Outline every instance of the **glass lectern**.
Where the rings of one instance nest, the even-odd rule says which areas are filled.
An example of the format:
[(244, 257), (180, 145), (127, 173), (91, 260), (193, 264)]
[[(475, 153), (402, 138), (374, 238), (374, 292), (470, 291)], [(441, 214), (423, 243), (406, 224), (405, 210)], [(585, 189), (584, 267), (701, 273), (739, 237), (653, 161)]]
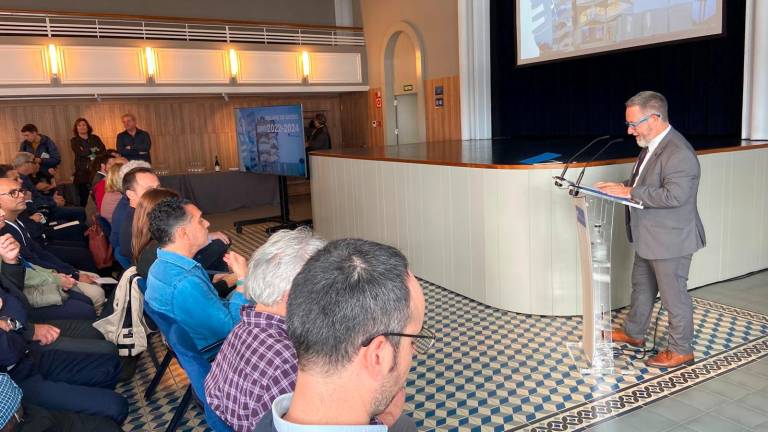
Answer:
[(609, 195), (599, 190), (579, 185), (558, 177), (556, 181), (568, 190), (574, 205), (579, 245), (583, 320), (581, 342), (568, 344), (569, 353), (579, 367), (582, 374), (597, 375), (608, 375), (622, 372), (615, 366), (611, 336), (611, 252), (614, 212), (616, 206), (643, 207), (632, 200)]

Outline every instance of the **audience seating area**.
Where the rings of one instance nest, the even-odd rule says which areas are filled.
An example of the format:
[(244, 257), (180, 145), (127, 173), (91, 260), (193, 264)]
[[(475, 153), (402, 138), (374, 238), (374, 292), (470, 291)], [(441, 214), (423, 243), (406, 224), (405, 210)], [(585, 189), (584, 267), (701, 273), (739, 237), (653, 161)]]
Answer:
[[(313, 351), (331, 348), (306, 320), (335, 317), (310, 297), (325, 294), (314, 289), (329, 265), (342, 272), (328, 287), (346, 291), (346, 270), (361, 278), (364, 297), (388, 296), (399, 299), (400, 317), (396, 322), (371, 315), (353, 304), (338, 306), (358, 314), (348, 320), (372, 320), (336, 342), (344, 344), (323, 355), (333, 357), (353, 343), (349, 356), (337, 364), (338, 388), (329, 387), (329, 391), (347, 395), (345, 374), (372, 370), (370, 388), (385, 386), (384, 405), (380, 394), (366, 394), (367, 402), (354, 413), (373, 425), (387, 425), (393, 430), (417, 430), (414, 421), (402, 413), (404, 398), (403, 388), (411, 357), (434, 343), (434, 336), (420, 325), (424, 315), (423, 296), (401, 253), (394, 248), (361, 240), (328, 244), (305, 227), (277, 232), (257, 250), (245, 251), (251, 260), (230, 249), (230, 234), (209, 231), (209, 224), (196, 204), (180, 197), (177, 191), (163, 188), (149, 161), (150, 133), (136, 128), (134, 115), (123, 115), (127, 137), (141, 137), (141, 148), (106, 149), (85, 119), (78, 119), (73, 129), (82, 131), (76, 202), (68, 202), (54, 177), (60, 160), (58, 145), (30, 124), (22, 128), (25, 140), (10, 164), (0, 166), (0, 253), (3, 277), (0, 288), (1, 344), (10, 348), (0, 356), (1, 377), (21, 396), (17, 401), (9, 400), (11, 420), (25, 412), (25, 422), (33, 425), (39, 412), (66, 415), (77, 428), (62, 425), (62, 430), (134, 430), (137, 407), (131, 389), (137, 375), (152, 374), (141, 392), (145, 403), (156, 402), (158, 388), (172, 368), (185, 375), (186, 391), (174, 402), (173, 415), (162, 427), (169, 432), (181, 428), (191, 407), (202, 413), (208, 428), (215, 431), (237, 431), (271, 427), (273, 409), (286, 408), (278, 400), (293, 393), (302, 356), (285, 330), (292, 282), (310, 258), (335, 245), (303, 283), (308, 295), (297, 300), (299, 316)], [(369, 267), (378, 261), (378, 271), (386, 271), (386, 276), (373, 274)], [(60, 385), (71, 386), (77, 398), (61, 390)], [(406, 353), (404, 358), (391, 364), (393, 353)], [(389, 359), (369, 364), (367, 357)], [(361, 328), (375, 330), (370, 334), (360, 335)], [(313, 367), (327, 368), (326, 360)], [(355, 349), (370, 353), (357, 355)]]

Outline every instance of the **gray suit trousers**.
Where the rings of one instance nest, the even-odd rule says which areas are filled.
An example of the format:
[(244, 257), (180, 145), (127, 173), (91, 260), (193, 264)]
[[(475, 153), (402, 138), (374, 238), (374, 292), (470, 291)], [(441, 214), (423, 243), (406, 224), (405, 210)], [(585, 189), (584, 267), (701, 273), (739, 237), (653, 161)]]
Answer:
[(694, 330), (693, 321), (692, 301), (687, 289), (687, 283), (692, 254), (674, 258), (653, 260), (645, 259), (635, 253), (632, 280), (631, 308), (624, 324), (624, 332), (632, 338), (644, 339), (651, 317), (656, 296), (660, 292), (662, 305), (668, 312), (669, 329), (668, 342), (668, 349), (678, 354), (689, 354), (693, 352), (692, 343)]

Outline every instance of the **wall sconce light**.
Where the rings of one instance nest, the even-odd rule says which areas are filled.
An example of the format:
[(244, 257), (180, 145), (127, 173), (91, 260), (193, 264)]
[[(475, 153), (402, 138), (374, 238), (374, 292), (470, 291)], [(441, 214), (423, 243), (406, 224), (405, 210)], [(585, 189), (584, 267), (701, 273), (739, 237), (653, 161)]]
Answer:
[(144, 51), (145, 57), (145, 62), (147, 77), (149, 83), (153, 83), (155, 81), (157, 72), (157, 60), (156, 53), (154, 49), (150, 47), (145, 47)]
[(236, 83), (239, 72), (239, 61), (238, 54), (236, 50), (230, 47), (229, 52), (229, 62), (230, 72), (231, 76), (230, 79), (232, 83)]
[(60, 54), (57, 46), (53, 44), (49, 44), (47, 48), (48, 56), (48, 62), (51, 81), (55, 83), (60, 81), (61, 67)]
[(301, 58), (303, 77), (304, 83), (308, 83), (309, 76), (311, 71), (310, 56), (307, 51), (301, 51)]

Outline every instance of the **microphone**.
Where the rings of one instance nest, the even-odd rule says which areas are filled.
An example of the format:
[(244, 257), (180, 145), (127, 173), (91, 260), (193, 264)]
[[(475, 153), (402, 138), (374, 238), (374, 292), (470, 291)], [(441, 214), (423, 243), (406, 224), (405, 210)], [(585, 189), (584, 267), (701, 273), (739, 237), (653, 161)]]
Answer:
[(602, 136), (593, 140), (581, 149), (570, 158), (566, 163), (560, 175), (561, 176), (554, 177), (556, 187), (562, 187), (562, 181), (566, 179), (564, 177), (570, 165), (574, 160), (574, 159), (587, 150), (594, 144), (599, 141), (610, 138), (610, 136)]
[[(595, 154), (584, 166), (579, 174), (576, 183), (575, 181), (575, 186), (578, 187), (584, 175), (586, 169), (588, 165), (592, 162), (600, 155), (609, 147), (613, 144), (617, 142), (623, 141), (625, 139), (622, 137), (610, 141)], [(575, 194), (578, 194), (578, 191), (575, 191)]]

